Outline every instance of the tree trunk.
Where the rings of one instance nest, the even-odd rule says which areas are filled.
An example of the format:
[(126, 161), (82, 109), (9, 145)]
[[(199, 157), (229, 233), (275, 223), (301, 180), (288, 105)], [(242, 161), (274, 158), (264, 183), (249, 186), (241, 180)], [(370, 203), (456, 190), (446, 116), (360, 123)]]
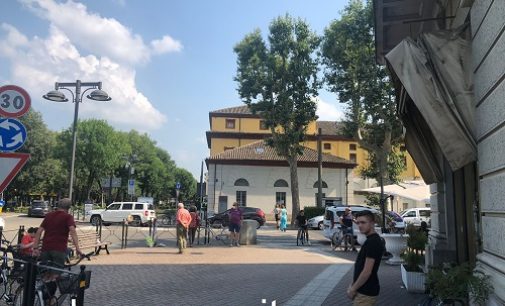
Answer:
[(299, 212), (300, 208), (298, 180), (297, 169), (297, 155), (293, 156), (291, 156), (287, 158), (290, 170), (291, 187), (292, 201), (292, 210), (291, 225), (293, 225)]

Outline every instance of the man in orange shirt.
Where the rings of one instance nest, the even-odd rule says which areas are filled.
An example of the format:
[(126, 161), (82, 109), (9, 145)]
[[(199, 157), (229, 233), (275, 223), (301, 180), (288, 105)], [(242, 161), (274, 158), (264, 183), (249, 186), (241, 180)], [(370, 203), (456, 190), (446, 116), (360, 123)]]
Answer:
[(188, 228), (190, 224), (192, 219), (190, 214), (189, 211), (184, 208), (184, 204), (179, 202), (178, 206), (178, 210), (176, 215), (177, 227), (177, 235), (179, 251), (179, 255), (183, 253), (183, 251), (186, 247), (187, 242), (186, 241), (188, 232)]

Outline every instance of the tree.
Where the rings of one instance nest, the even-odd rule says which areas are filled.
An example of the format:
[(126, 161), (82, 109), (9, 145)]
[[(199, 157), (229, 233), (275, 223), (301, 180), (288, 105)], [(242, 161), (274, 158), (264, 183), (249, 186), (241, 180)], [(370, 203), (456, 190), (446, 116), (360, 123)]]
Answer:
[(398, 152), (393, 148), (402, 142), (402, 125), (396, 114), (396, 104), (394, 91), (387, 74), (385, 67), (379, 66), (375, 60), (375, 49), (373, 12), (372, 8), (373, 4), (370, 0), (364, 4), (362, 0), (351, 0), (342, 15), (340, 20), (333, 21), (325, 30), (322, 45), (322, 55), (325, 66), (325, 80), (330, 90), (338, 95), (339, 102), (347, 104), (346, 121), (347, 128), (369, 154), (370, 167), (363, 170), (362, 174), (368, 177), (376, 178), (380, 182), (386, 179), (386, 183), (399, 182), (399, 176), (405, 167), (402, 156), (403, 152)]
[[(99, 182), (101, 178), (108, 177), (115, 169), (124, 165), (123, 156), (127, 155), (132, 150), (124, 138), (103, 120), (90, 119), (78, 122), (78, 132), (75, 161), (75, 180), (76, 198), (77, 202), (81, 202), (89, 196), (95, 182)], [(60, 134), (61, 145), (58, 151), (58, 157), (65, 161), (70, 165), (72, 142), (72, 130), (69, 128)]]
[(290, 173), (292, 200), (292, 223), (299, 211), (299, 194), (297, 168), (297, 160), (302, 151), (307, 127), (309, 123), (317, 119), (314, 99), (318, 94), (320, 86), (317, 75), (319, 69), (318, 65), (319, 61), (315, 53), (320, 43), (319, 37), (309, 29), (308, 24), (300, 19), (294, 19), (287, 15), (274, 19), (271, 23), (269, 29), (268, 44), (262, 39), (261, 32), (257, 30), (249, 34), (235, 46), (234, 50), (238, 57), (237, 62), (238, 66), (235, 80), (239, 83), (238, 91), (241, 98), (245, 104), (249, 106), (253, 113), (259, 114), (265, 121), (266, 125), (271, 130), (271, 136), (266, 141), (267, 145), (273, 147), (278, 155), (285, 157), (290, 169)]
[(30, 153), (30, 159), (6, 190), (7, 198), (16, 190), (16, 194), (21, 196), (27, 201), (31, 194), (41, 195), (45, 194), (58, 193), (66, 183), (67, 176), (68, 172), (59, 161), (53, 158), (53, 154), (56, 144), (56, 133), (50, 131), (44, 122), (40, 113), (32, 109), (26, 114), (20, 120), (26, 128), (28, 136), (25, 145), (17, 152)]

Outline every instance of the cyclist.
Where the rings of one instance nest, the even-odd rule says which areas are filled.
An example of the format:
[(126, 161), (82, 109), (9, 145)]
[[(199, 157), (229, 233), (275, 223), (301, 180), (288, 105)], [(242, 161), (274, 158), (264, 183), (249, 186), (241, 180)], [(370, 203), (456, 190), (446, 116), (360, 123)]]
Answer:
[(304, 210), (300, 210), (300, 211), (296, 218), (297, 223), (299, 230), (300, 228), (304, 231), (305, 235), (308, 245), (310, 245), (308, 231), (308, 225), (306, 216), (304, 214)]
[(354, 244), (353, 224), (355, 221), (354, 217), (353, 217), (351, 208), (347, 207), (346, 206), (344, 213), (340, 219), (340, 223), (342, 228), (343, 235), (350, 234), (352, 238), (351, 239), (352, 249), (356, 251)]

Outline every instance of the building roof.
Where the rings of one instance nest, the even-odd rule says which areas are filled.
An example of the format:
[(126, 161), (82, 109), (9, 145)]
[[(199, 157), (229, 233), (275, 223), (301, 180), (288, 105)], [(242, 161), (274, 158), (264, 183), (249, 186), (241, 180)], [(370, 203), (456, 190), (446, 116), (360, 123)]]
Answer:
[(210, 112), (213, 114), (252, 114), (252, 112), (248, 106), (246, 105), (241, 105), (243, 106), (238, 106), (221, 109), (213, 111)]
[(322, 135), (333, 135), (342, 136), (344, 133), (344, 124), (343, 122), (333, 121), (316, 121), (316, 125), (317, 131), (320, 127)]
[[(285, 158), (277, 154), (274, 149), (266, 145), (265, 141), (262, 140), (246, 145), (211, 156), (207, 159), (207, 163), (228, 164), (257, 165), (274, 165), (272, 164), (287, 166), (287, 162)], [(351, 161), (329, 154), (322, 153), (323, 168), (354, 168), (357, 164)], [(298, 166), (305, 167), (312, 167), (317, 165), (318, 161), (318, 151), (305, 147), (303, 149), (303, 154), (298, 157)]]

